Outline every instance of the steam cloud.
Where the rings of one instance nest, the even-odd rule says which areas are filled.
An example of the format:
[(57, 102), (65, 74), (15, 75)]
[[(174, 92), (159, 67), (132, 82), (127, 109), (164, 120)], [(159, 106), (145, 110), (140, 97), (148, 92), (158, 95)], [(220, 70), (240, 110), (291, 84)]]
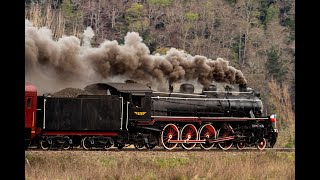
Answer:
[(74, 36), (66, 36), (57, 40), (53, 40), (51, 31), (45, 27), (38, 28), (33, 26), (31, 22), (26, 19), (25, 26), (25, 69), (26, 75), (25, 80), (43, 88), (42, 91), (47, 92), (58, 90), (57, 88), (73, 87), (80, 87), (91, 83), (100, 82), (116, 81), (116, 79), (131, 79), (135, 81), (147, 84), (157, 88), (164, 87), (169, 81), (173, 83), (182, 81), (196, 80), (205, 87), (209, 86), (213, 81), (233, 84), (246, 85), (246, 80), (241, 71), (229, 66), (229, 62), (221, 58), (214, 60), (198, 55), (192, 56), (182, 51), (172, 48), (168, 51), (166, 55), (151, 55), (149, 49), (142, 41), (143, 39), (135, 32), (128, 32), (124, 39), (124, 43), (122, 46), (116, 41), (105, 40), (98, 48), (91, 47), (90, 41), (94, 36), (92, 29), (88, 28), (85, 30), (81, 39)]

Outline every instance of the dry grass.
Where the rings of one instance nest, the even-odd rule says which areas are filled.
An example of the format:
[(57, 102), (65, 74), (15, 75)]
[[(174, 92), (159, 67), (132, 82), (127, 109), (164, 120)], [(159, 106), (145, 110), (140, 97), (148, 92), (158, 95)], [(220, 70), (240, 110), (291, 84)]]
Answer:
[(279, 131), (279, 135), (275, 147), (294, 147), (295, 145), (295, 114), (292, 108), (292, 103), (290, 99), (290, 94), (288, 89), (289, 89), (288, 85), (286, 84), (279, 85), (276, 81), (273, 80), (267, 83), (270, 90), (270, 96), (269, 100), (272, 105), (274, 106), (275, 112), (277, 115), (277, 127)]
[(190, 151), (178, 152), (142, 151), (138, 152), (134, 151), (87, 151), (83, 152), (59, 151), (43, 152), (28, 151), (25, 156), (28, 161), (25, 168), (27, 180), (45, 179), (49, 180), (58, 179), (75, 179), (79, 180), (83, 179), (119, 179), (123, 180), (132, 179), (138, 180), (163, 179), (173, 180), (178, 179), (213, 179), (220, 180), (224, 179), (233, 180), (267, 179), (286, 180), (295, 179), (295, 152), (226, 152)]

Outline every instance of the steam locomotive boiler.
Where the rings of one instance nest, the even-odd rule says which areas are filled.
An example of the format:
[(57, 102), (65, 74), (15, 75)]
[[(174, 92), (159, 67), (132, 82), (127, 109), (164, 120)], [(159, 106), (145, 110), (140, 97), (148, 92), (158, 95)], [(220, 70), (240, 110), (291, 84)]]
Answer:
[[(263, 116), (263, 107), (259, 94), (245, 87), (241, 87), (239, 91), (234, 91), (228, 86), (222, 91), (218, 91), (215, 84), (203, 89), (201, 93), (195, 93), (193, 84), (181, 84), (179, 92), (158, 92), (145, 85), (137, 83), (97, 83), (86, 86), (84, 90), (89, 94), (72, 97), (61, 97), (37, 96), (36, 108), (25, 113), (37, 111), (31, 128), (29, 120), (25, 119), (29, 129), (34, 129), (35, 134), (29, 137), (28, 145), (35, 145), (43, 149), (58, 148), (67, 149), (71, 147), (79, 146), (85, 149), (102, 148), (107, 149), (113, 146), (121, 149), (127, 145), (133, 144), (138, 149), (147, 148), (151, 149), (157, 146), (161, 146), (168, 150), (172, 150), (178, 146), (190, 150), (197, 146), (207, 150), (216, 147), (227, 150), (233, 146), (242, 149), (247, 146), (255, 146), (262, 151), (266, 146), (273, 147), (277, 139), (276, 119), (274, 115), (268, 116)], [(35, 100), (34, 95), (28, 94), (30, 100)], [(26, 93), (31, 88), (26, 88)]]
[(262, 102), (257, 95), (257, 93), (250, 91), (235, 92), (231, 92), (227, 86), (225, 91), (217, 91), (215, 86), (213, 84), (208, 88), (204, 88), (201, 94), (194, 94), (194, 89), (193, 85), (189, 84), (182, 84), (180, 87), (180, 93), (166, 93), (154, 92), (153, 105), (154, 115), (184, 116), (217, 117), (259, 117), (262, 115), (263, 107)]

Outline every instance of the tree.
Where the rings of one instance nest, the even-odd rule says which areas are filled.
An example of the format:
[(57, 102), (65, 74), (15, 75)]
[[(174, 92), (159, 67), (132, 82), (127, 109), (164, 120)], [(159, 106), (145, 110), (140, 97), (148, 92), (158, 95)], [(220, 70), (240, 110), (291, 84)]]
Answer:
[(258, 5), (256, 2), (249, 0), (241, 0), (237, 5), (240, 11), (239, 14), (240, 17), (239, 22), (239, 50), (238, 49), (239, 57), (239, 61), (237, 62), (243, 66), (248, 60), (247, 55), (248, 47), (248, 43), (250, 43), (251, 39), (251, 30), (253, 26), (257, 26), (258, 24), (258, 17), (259, 13), (257, 9), (258, 9)]
[(66, 34), (70, 34), (78, 36), (82, 33), (83, 25), (83, 15), (82, 11), (78, 8), (78, 6), (74, 4), (71, 0), (64, 0), (61, 5), (61, 9), (64, 17), (65, 18), (65, 22)]
[(25, 14), (26, 19), (30, 20), (35, 27), (41, 27), (45, 26), (49, 28), (52, 32), (54, 40), (55, 39), (61, 38), (65, 33), (65, 23), (66, 25), (65, 18), (62, 12), (61, 7), (55, 8), (53, 8), (52, 3), (58, 2), (56, 1), (51, 1), (41, 2), (35, 1), (37, 2), (26, 3), (26, 7)]
[(144, 6), (141, 4), (137, 3), (133, 3), (130, 8), (129, 7), (126, 11), (126, 15), (125, 17), (129, 25), (129, 30), (132, 31), (136, 31), (141, 33), (141, 35), (143, 31), (148, 28), (149, 25), (144, 16)]
[(281, 53), (280, 49), (273, 46), (267, 53), (267, 58), (266, 67), (269, 75), (273, 78), (279, 83), (281, 83), (285, 81), (286, 76), (288, 69), (287, 71), (287, 66), (284, 65), (280, 58), (281, 54)]

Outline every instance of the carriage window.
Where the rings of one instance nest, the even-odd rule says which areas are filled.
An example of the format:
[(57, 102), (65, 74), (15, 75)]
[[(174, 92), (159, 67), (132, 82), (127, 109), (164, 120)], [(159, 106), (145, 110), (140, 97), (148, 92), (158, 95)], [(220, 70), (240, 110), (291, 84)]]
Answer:
[(30, 97), (28, 98), (27, 99), (26, 105), (29, 110), (31, 107), (31, 98)]

